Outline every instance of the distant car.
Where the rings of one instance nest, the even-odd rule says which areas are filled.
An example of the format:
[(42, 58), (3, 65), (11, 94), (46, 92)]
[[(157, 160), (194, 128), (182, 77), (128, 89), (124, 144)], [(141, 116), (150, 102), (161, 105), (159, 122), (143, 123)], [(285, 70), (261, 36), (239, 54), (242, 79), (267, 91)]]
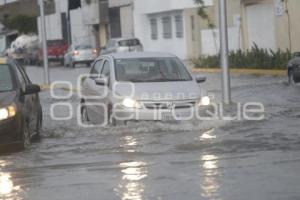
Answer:
[(42, 109), (39, 98), (40, 86), (32, 84), (23, 68), (12, 61), (5, 58), (0, 58), (0, 146), (14, 144), (20, 146), (25, 150), (30, 144), (32, 139), (38, 137), (42, 126)]
[(77, 45), (73, 46), (74, 45), (70, 46), (67, 52), (64, 57), (64, 63), (65, 67), (73, 67), (73, 69), (76, 65), (77, 64), (85, 64), (88, 66), (97, 58), (98, 52), (97, 50), (90, 45)]
[(289, 84), (292, 85), (293, 85), (300, 82), (300, 52), (296, 52), (295, 54), (294, 52), (294, 58), (291, 59), (288, 64), (288, 74)]
[[(60, 62), (61, 65), (64, 65), (64, 56), (67, 51), (69, 47), (69, 45), (63, 40), (48, 40), (47, 43), (48, 49), (47, 47), (48, 54), (48, 58), (49, 62)], [(42, 64), (43, 60), (43, 54), (42, 47), (40, 48), (39, 59), (39, 64)]]
[(101, 54), (102, 55), (113, 53), (128, 52), (139, 52), (143, 51), (143, 46), (138, 38), (115, 38), (115, 39), (111, 39), (107, 42), (106, 46), (102, 49)]
[(198, 83), (204, 82), (206, 79), (202, 77), (193, 77), (186, 67), (176, 56), (162, 53), (152, 53), (140, 52), (138, 53), (120, 53), (101, 56), (94, 62), (89, 75), (82, 83), (81, 113), (83, 122), (87, 121), (97, 124), (110, 124), (115, 125), (120, 123), (124, 124), (128, 121), (171, 121), (178, 120), (173, 114), (174, 111), (179, 118), (189, 116), (193, 110), (198, 109), (200, 105), (207, 106), (211, 103), (208, 96), (202, 96)]

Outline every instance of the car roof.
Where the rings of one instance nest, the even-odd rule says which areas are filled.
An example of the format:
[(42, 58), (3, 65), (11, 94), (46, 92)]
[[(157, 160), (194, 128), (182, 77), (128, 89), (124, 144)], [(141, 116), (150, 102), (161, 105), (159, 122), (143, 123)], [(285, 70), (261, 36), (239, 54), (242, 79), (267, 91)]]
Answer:
[(131, 40), (135, 39), (140, 40), (138, 38), (134, 37), (125, 37), (121, 38), (112, 38), (109, 40), (118, 41), (127, 40)]
[(167, 53), (155, 52), (126, 52), (122, 53), (115, 53), (107, 55), (110, 56), (114, 59), (124, 59), (141, 58), (159, 58), (172, 57), (176, 57), (175, 55)]

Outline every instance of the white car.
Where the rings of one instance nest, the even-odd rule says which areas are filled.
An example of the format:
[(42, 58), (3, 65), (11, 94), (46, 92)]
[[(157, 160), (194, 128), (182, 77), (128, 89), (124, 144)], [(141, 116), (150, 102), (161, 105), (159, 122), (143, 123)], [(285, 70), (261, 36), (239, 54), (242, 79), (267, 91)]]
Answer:
[(106, 46), (102, 49), (101, 54), (102, 55), (110, 54), (112, 53), (131, 52), (142, 52), (143, 50), (143, 46), (138, 38), (112, 38), (107, 42)]
[(129, 121), (169, 121), (187, 119), (191, 113), (201, 106), (206, 106), (210, 104), (210, 99), (206, 96), (202, 96), (200, 88), (198, 84), (204, 82), (207, 78), (199, 77), (193, 77), (184, 64), (174, 55), (162, 53), (154, 53), (141, 52), (137, 53), (121, 53), (108, 55), (97, 58), (93, 65), (89, 74), (82, 82), (81, 89), (82, 96), (81, 103), (81, 115), (83, 122), (89, 122), (102, 125), (122, 123), (123, 124)]
[(88, 66), (97, 58), (97, 54), (98, 54), (97, 50), (90, 45), (74, 45), (76, 46), (71, 45), (68, 50), (64, 57), (64, 63), (65, 67), (73, 67), (73, 69), (76, 65), (77, 64), (85, 64)]

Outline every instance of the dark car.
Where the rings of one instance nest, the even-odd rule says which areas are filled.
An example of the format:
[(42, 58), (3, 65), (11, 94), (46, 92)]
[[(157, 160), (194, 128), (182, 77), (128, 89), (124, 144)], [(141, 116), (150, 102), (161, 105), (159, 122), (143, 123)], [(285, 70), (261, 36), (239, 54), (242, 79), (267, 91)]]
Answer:
[(289, 84), (292, 85), (293, 85), (300, 82), (300, 52), (296, 52), (295, 54), (294, 52), (294, 58), (291, 59), (288, 64), (288, 72)]
[(11, 146), (11, 144), (26, 149), (34, 138), (38, 138), (42, 125), (42, 109), (39, 98), (40, 87), (31, 83), (24, 69), (13, 61), (5, 58), (0, 58), (0, 147)]

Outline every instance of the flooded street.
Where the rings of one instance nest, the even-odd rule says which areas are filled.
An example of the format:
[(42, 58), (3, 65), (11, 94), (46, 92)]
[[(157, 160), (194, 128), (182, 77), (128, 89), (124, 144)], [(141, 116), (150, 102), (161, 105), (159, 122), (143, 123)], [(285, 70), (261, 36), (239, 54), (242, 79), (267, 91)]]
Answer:
[[(131, 123), (125, 126), (86, 129), (78, 126), (75, 112), (71, 120), (64, 121), (53, 121), (50, 116), (50, 106), (54, 103), (62, 101), (50, 97), (50, 91), (45, 91), (40, 94), (44, 112), (44, 128), (41, 141), (33, 144), (29, 150), (20, 153), (6, 154), (0, 156), (0, 200), (40, 200), (44, 199), (63, 200), (85, 199), (90, 200), (184, 200), (255, 200), (295, 200), (300, 199), (299, 185), (300, 181), (300, 85), (295, 87), (288, 87), (286, 77), (240, 75), (232, 75), (232, 90), (233, 100), (240, 103), (253, 102), (261, 102), (265, 107), (265, 120), (259, 121), (225, 121), (221, 120), (173, 123), (157, 123), (151, 122)], [(89, 70), (83, 67), (78, 69), (54, 68), (51, 71), (57, 80), (68, 80), (76, 87), (76, 79), (81, 73), (85, 73)], [(206, 74), (207, 82), (201, 85), (219, 102), (221, 93), (220, 88), (220, 74)], [(43, 78), (43, 72), (41, 68), (29, 67), (27, 70), (33, 82), (41, 83)], [(63, 101), (70, 102), (76, 109), (79, 104), (78, 96), (75, 92), (70, 99)], [(65, 115), (68, 111), (61, 109), (60, 114)], [(56, 90), (61, 94), (68, 94), (63, 90)]]

